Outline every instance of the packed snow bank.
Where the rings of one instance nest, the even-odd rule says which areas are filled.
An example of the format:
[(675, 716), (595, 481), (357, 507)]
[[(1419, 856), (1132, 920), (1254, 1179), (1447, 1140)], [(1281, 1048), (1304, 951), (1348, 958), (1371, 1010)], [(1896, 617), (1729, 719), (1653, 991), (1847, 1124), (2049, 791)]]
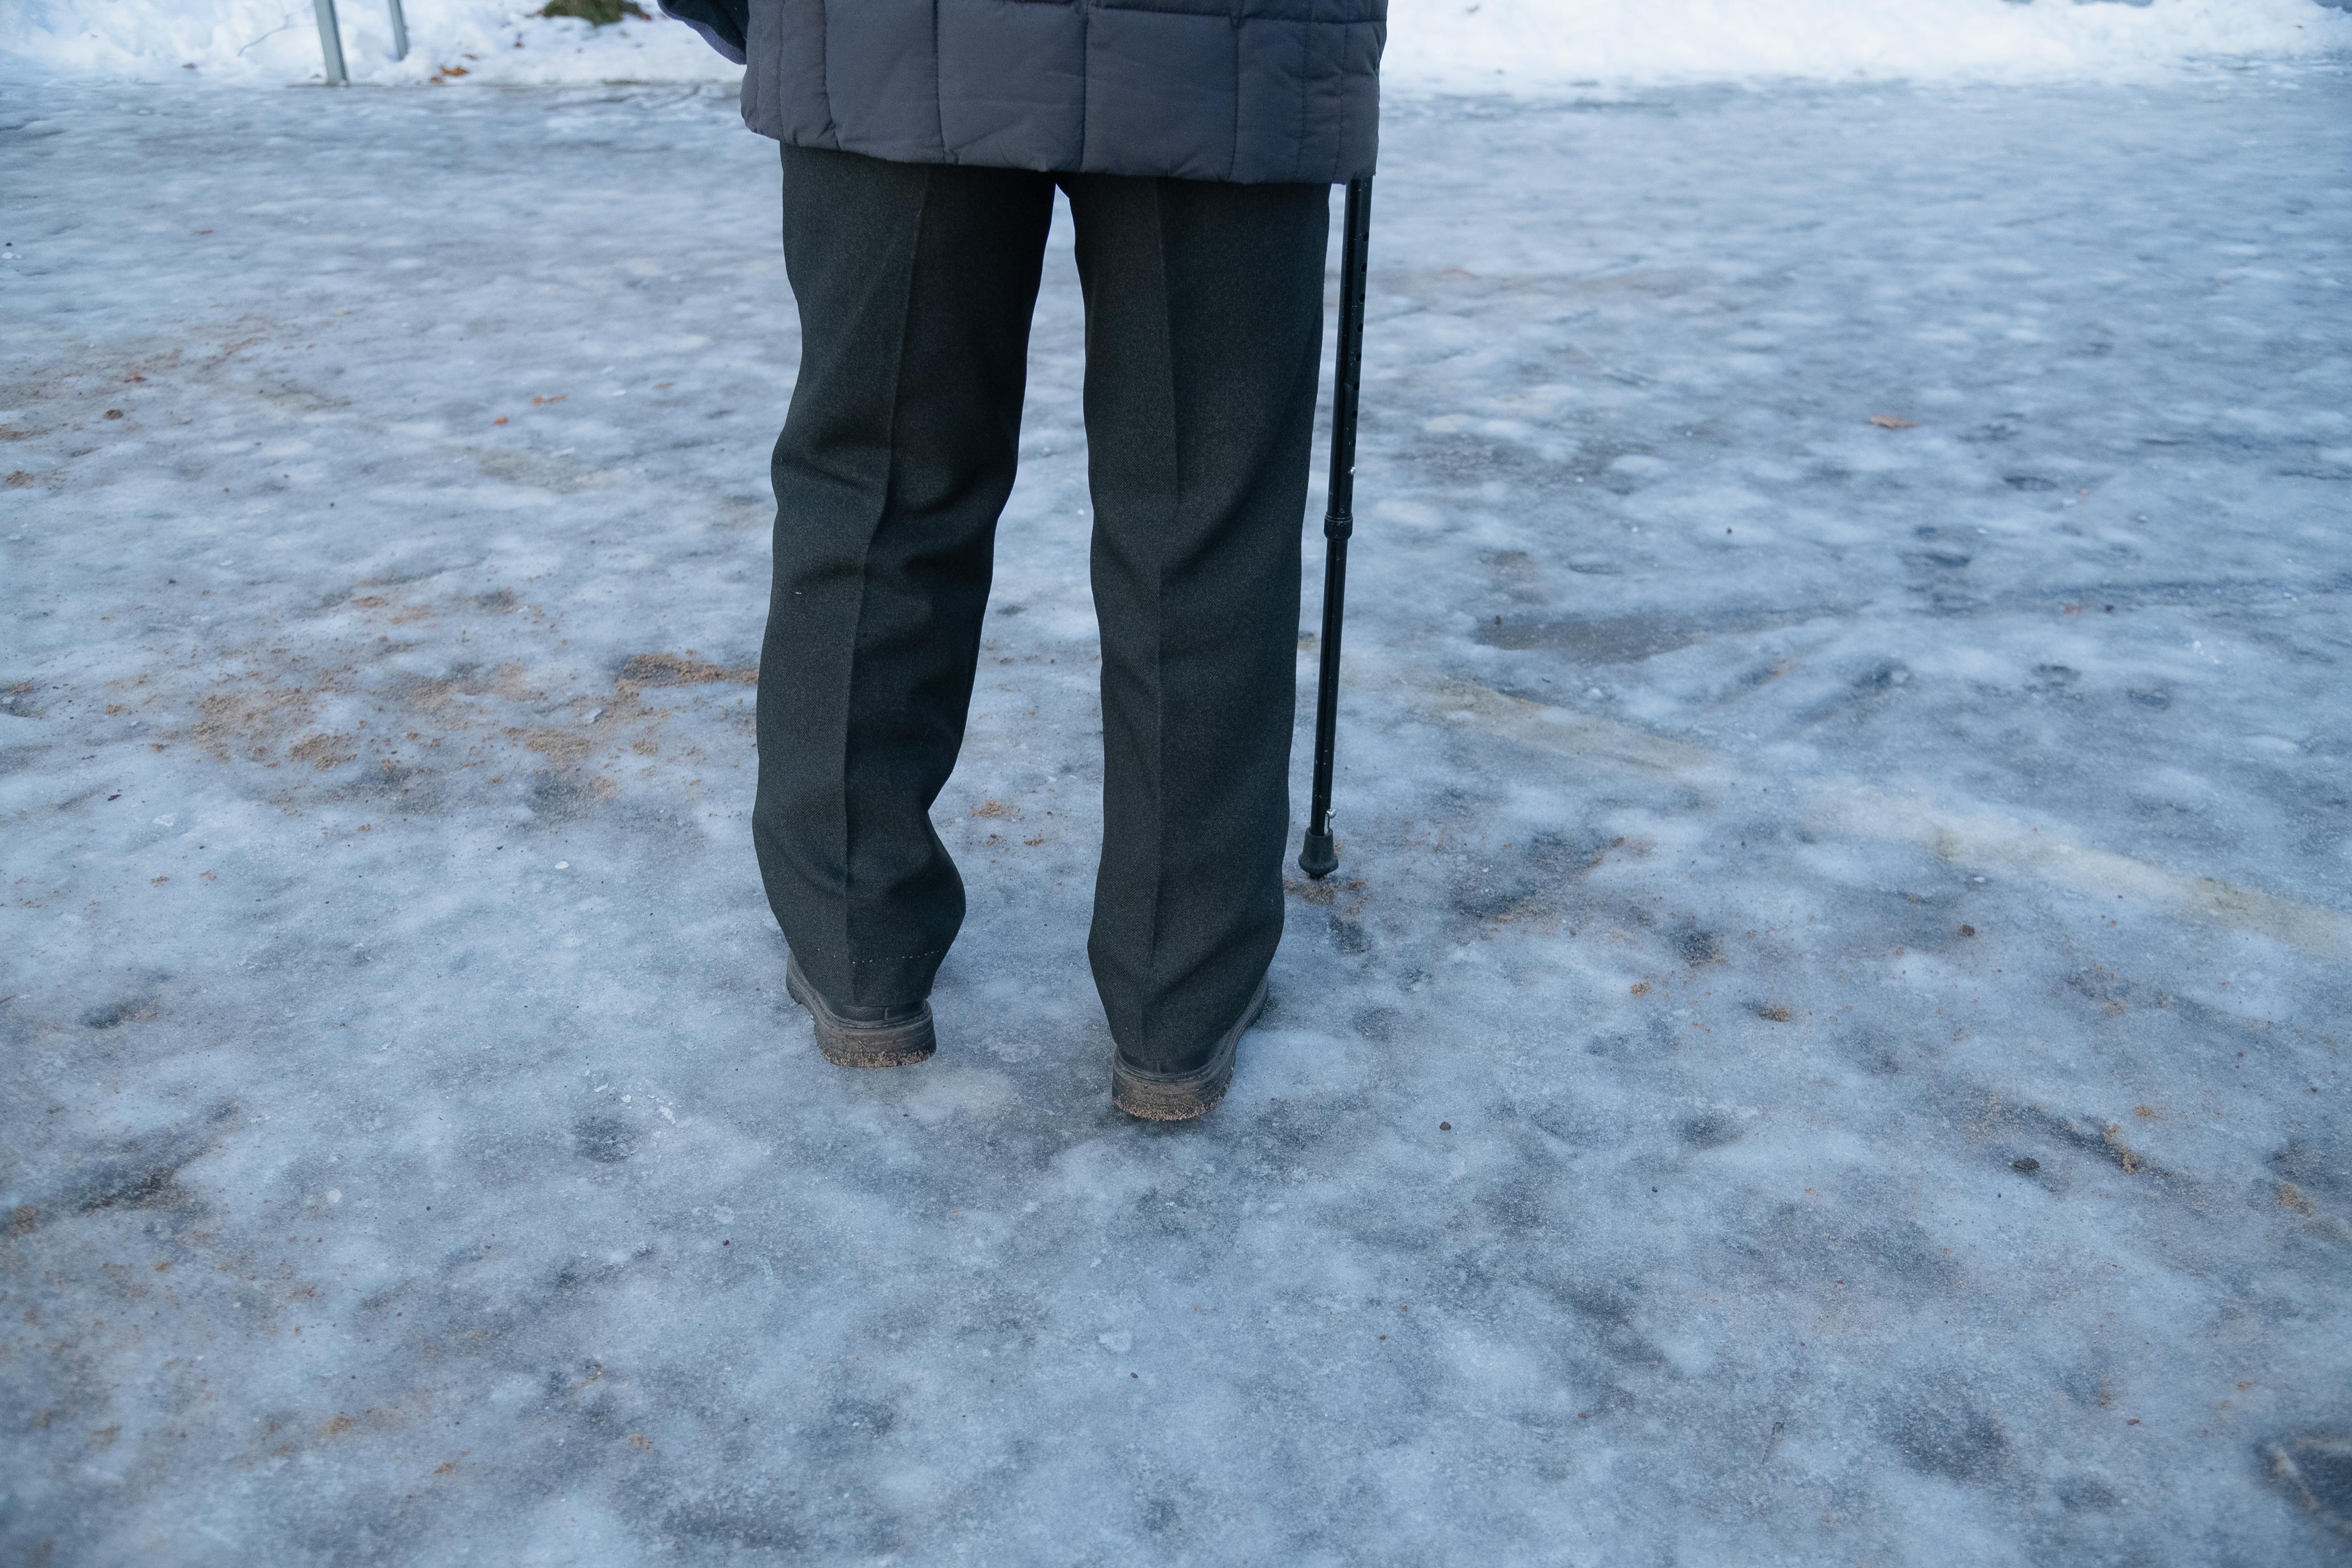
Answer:
[[(659, 16), (652, 0), (640, 0), (648, 16), (598, 28), (578, 19), (541, 17), (513, 0), (405, 0), (410, 54), (395, 62), (386, 0), (338, 0), (347, 70), (354, 82), (383, 84), (466, 79), (503, 83), (570, 83), (620, 79), (677, 81), (731, 80), (741, 73), (683, 25)], [(152, 80), (192, 75), (255, 83), (318, 81), (323, 78), (320, 45), (310, 0), (11, 0), (0, 5), (0, 73), (17, 78), (67, 76)]]
[[(2136, 78), (2200, 58), (2352, 49), (2352, 15), (2309, 0), (2152, 0), (2148, 5), (1997, 0), (1395, 0), (1387, 64), (1391, 83), (1412, 91), (1540, 91), (1567, 86), (1750, 78)], [(320, 44), (307, 0), (12, 0), (0, 9), (0, 75), (153, 79), (183, 73), (253, 82), (316, 80), (321, 76)], [(355, 81), (394, 84), (455, 77), (498, 82), (730, 79), (738, 73), (683, 26), (656, 16), (604, 26), (538, 17), (512, 0), (408, 0), (411, 55), (396, 63), (383, 0), (341, 0), (348, 67)]]
[(2213, 57), (2313, 54), (2352, 47), (2352, 15), (2306, 0), (2152, 0), (2147, 4), (1992, 0), (1396, 0), (1384, 68), (1392, 85), (1452, 91), (1538, 91), (1576, 83), (1612, 84), (1754, 78), (2132, 79)]

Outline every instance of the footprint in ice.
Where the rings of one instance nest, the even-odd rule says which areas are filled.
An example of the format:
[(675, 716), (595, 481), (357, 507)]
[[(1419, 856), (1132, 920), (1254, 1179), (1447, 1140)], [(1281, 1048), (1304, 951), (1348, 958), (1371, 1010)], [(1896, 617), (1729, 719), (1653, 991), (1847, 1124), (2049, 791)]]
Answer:
[(572, 1130), (577, 1152), (587, 1158), (602, 1163), (620, 1163), (631, 1157), (636, 1151), (639, 1140), (636, 1131), (617, 1118), (604, 1116), (588, 1116), (577, 1121)]

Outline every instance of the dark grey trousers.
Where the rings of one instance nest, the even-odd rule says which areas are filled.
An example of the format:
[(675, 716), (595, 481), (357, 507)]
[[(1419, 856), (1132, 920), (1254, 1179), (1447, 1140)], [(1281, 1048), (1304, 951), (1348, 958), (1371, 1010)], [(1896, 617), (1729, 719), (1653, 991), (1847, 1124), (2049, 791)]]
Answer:
[(1088, 952), (1114, 1039), (1137, 1065), (1167, 1071), (1197, 1065), (1244, 1009), (1281, 935), (1302, 526), (1321, 331), (1328, 189), (903, 163), (789, 145), (783, 149), (783, 247), (803, 331), (801, 372), (772, 465), (778, 503), (772, 595), (758, 687), (759, 788), (752, 826), (766, 889), (785, 935), (814, 986), (836, 1004), (887, 1006), (924, 997), (966, 910), (961, 879), (927, 815), (955, 764), (974, 679), (996, 523), (1013, 483), (1029, 331), (1057, 183), (1071, 201), (1087, 323), (1085, 406), (1095, 519), (1090, 574), (1101, 631), (1105, 835)]

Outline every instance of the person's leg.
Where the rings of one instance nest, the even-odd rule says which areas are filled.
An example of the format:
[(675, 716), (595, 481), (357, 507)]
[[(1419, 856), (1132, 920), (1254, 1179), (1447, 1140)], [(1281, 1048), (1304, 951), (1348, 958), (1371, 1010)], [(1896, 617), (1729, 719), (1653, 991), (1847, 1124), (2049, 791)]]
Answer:
[(1088, 951), (1113, 1035), (1126, 1061), (1156, 1073), (1184, 1073), (1201, 1066), (1247, 1009), (1280, 940), (1299, 603), (1300, 545), (1318, 380), (1329, 192), (1327, 188), (1081, 175), (1068, 180), (1087, 316), (1086, 413), (1096, 519), (1091, 572), (1103, 642), (1105, 839)]
[(803, 333), (800, 374), (772, 468), (778, 502), (772, 593), (758, 686), (759, 778), (752, 834), (772, 910), (807, 980), (829, 1003), (850, 1007), (907, 1006), (924, 997), (965, 912), (961, 881), (927, 815), (950, 772), (962, 738), (989, 586), (993, 529), (1013, 482), (1028, 337), (1052, 207), (1051, 178), (1024, 172), (892, 163), (846, 153), (783, 148), (783, 247)]

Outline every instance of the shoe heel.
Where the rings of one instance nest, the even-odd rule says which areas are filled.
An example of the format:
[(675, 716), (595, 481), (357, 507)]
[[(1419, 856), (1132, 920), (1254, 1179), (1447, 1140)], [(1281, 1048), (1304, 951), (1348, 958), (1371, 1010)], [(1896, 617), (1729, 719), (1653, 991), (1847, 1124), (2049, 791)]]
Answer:
[(1192, 1120), (1213, 1110), (1229, 1090), (1236, 1061), (1238, 1039), (1257, 1021), (1268, 998), (1269, 980), (1263, 976), (1241, 1017), (1219, 1041), (1217, 1048), (1202, 1067), (1182, 1074), (1154, 1073), (1129, 1065), (1123, 1053), (1114, 1052), (1112, 1089), (1115, 1106), (1128, 1114), (1144, 1120), (1169, 1121)]
[(937, 1051), (933, 1017), (926, 1002), (917, 1016), (893, 1024), (868, 1024), (841, 1018), (831, 1011), (801, 973), (796, 959), (790, 959), (786, 976), (788, 995), (809, 1013), (820, 1055), (835, 1065), (862, 1069), (914, 1065), (928, 1059)]

